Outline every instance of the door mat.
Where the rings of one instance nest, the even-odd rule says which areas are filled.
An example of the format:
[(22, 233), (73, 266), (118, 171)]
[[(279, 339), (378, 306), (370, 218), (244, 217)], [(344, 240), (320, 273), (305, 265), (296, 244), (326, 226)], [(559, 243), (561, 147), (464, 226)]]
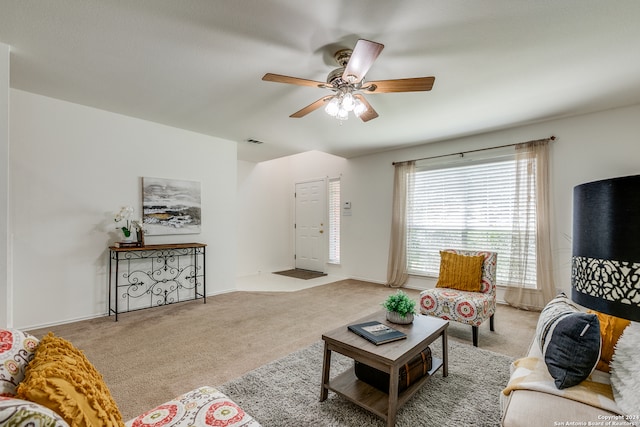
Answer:
[(277, 272), (273, 273), (289, 277), (306, 280), (321, 277), (328, 275), (327, 274), (319, 272), (307, 270), (299, 269), (293, 269)]

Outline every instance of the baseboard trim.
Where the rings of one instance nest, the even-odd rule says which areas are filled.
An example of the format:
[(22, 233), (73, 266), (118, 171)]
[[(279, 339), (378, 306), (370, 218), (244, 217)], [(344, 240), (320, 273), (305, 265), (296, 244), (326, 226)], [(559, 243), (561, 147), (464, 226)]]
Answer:
[[(90, 320), (102, 317), (108, 317), (108, 311), (97, 314), (69, 319), (57, 322), (46, 323), (28, 326), (18, 326), (14, 328), (25, 331), (35, 330), (40, 329), (53, 327), (83, 321)], [(229, 289), (213, 292), (208, 292), (206, 297), (212, 297), (218, 295), (224, 294), (238, 291), (235, 289)], [(185, 302), (194, 301), (194, 300), (183, 301)], [(149, 307), (150, 310), (155, 307)]]

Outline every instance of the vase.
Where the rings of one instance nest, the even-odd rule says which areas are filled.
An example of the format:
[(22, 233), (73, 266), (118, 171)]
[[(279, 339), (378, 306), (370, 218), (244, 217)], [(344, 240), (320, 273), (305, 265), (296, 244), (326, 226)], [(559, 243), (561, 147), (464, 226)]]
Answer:
[(146, 246), (145, 245), (144, 234), (144, 230), (141, 228), (139, 228), (136, 232), (137, 237), (137, 241), (140, 245), (142, 247)]
[(387, 311), (387, 317), (386, 315), (387, 320), (393, 323), (400, 324), (409, 324), (413, 322), (414, 316), (411, 312), (404, 317), (402, 317), (399, 313), (390, 311)]
[(125, 242), (129, 243), (134, 241), (134, 237), (133, 233), (130, 233), (130, 235), (128, 237), (124, 235), (124, 233), (123, 232), (121, 242)]

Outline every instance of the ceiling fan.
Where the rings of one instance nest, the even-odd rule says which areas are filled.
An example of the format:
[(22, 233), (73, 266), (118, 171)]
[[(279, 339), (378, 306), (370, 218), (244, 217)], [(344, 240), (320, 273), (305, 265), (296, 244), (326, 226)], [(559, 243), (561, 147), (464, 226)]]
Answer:
[(325, 96), (289, 116), (295, 118), (301, 118), (323, 106), (328, 114), (340, 120), (347, 120), (350, 110), (365, 123), (379, 116), (363, 95), (370, 94), (401, 92), (428, 91), (432, 89), (436, 77), (423, 77), (373, 81), (366, 81), (365, 76), (385, 45), (360, 38), (353, 49), (341, 49), (334, 54), (334, 58), (340, 67), (332, 71), (328, 75), (326, 83), (317, 81), (276, 74), (268, 73), (263, 76), (262, 80), (267, 81), (322, 88), (332, 90), (334, 94)]

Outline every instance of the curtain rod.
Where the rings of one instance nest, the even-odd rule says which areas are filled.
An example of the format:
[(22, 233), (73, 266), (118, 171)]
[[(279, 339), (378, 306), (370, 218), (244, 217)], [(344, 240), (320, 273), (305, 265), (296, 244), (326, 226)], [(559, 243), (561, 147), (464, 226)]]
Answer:
[[(465, 154), (490, 150), (508, 147), (541, 141), (553, 141), (557, 138), (553, 135), (548, 138), (534, 140), (518, 143), (509, 144), (493, 147), (471, 150), (460, 152), (448, 154), (434, 156), (421, 158), (410, 160), (411, 161), (417, 161), (426, 160), (457, 155), (461, 157)], [(392, 165), (395, 165), (399, 163), (404, 163), (402, 162), (392, 162)]]

